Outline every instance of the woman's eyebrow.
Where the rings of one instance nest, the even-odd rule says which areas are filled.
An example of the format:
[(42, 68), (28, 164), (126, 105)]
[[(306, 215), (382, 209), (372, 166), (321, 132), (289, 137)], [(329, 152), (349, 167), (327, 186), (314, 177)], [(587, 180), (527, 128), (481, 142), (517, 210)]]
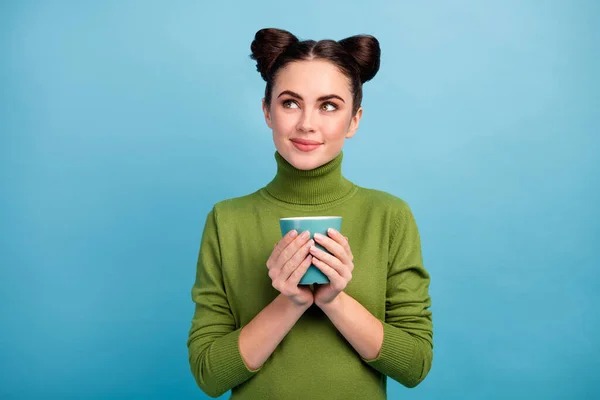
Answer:
[[(345, 101), (339, 96), (334, 94), (330, 94), (328, 95), (322, 96), (317, 99), (317, 101), (321, 101), (328, 100), (334, 98), (338, 99), (345, 103)], [(287, 94), (300, 100), (304, 99), (298, 94), (292, 91), (288, 90), (284, 90), (276, 97), (278, 98), (285, 94)]]

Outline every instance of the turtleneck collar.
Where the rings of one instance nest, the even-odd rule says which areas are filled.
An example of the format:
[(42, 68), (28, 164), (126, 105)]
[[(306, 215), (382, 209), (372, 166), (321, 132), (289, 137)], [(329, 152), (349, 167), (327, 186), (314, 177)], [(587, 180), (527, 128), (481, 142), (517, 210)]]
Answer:
[(277, 150), (274, 155), (277, 165), (277, 172), (273, 180), (265, 186), (266, 192), (274, 198), (287, 203), (303, 205), (320, 205), (338, 200), (348, 195), (354, 189), (355, 185), (344, 177), (341, 170), (343, 155), (342, 151), (333, 159), (327, 163), (311, 170), (301, 170), (290, 164)]

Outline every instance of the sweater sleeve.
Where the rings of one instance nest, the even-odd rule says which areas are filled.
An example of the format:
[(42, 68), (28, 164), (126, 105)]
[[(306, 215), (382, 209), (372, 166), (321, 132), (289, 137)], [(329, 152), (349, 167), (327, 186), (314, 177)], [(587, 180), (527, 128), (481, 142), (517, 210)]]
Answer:
[(190, 368), (198, 386), (209, 396), (215, 398), (252, 377), (262, 369), (250, 370), (242, 359), (239, 349), (238, 340), (241, 328), (236, 329), (235, 321), (226, 296), (221, 267), (221, 252), (218, 233), (216, 210), (214, 206), (207, 216), (202, 236), (196, 269), (196, 277), (191, 293), (195, 307), (187, 342)]
[(387, 280), (385, 321), (382, 321), (384, 329), (384, 336), (381, 350), (377, 357), (371, 360), (362, 359), (369, 365), (408, 388), (416, 387), (427, 375), (431, 367), (433, 356), (433, 340), (432, 319), (430, 310), (431, 300), (428, 292), (430, 277), (423, 265), (419, 232), (413, 215), (408, 205), (404, 202), (399, 215), (395, 220), (395, 225), (390, 235), (390, 251)]

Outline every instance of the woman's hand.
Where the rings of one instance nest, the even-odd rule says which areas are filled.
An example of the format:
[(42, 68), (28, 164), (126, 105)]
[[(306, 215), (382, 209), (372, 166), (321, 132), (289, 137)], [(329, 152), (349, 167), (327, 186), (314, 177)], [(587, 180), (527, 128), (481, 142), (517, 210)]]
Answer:
[(314, 303), (320, 307), (330, 303), (346, 288), (348, 283), (352, 278), (352, 272), (354, 268), (352, 252), (348, 243), (348, 239), (335, 229), (331, 228), (328, 232), (328, 236), (314, 234), (315, 241), (329, 251), (331, 255), (313, 245), (309, 252), (313, 255), (312, 263), (324, 273), (329, 279), (330, 283), (326, 284), (317, 284), (314, 293)]
[(268, 275), (272, 280), (272, 286), (298, 306), (311, 306), (314, 301), (314, 297), (310, 287), (299, 285), (299, 282), (310, 266), (312, 261), (312, 257), (309, 253), (310, 246), (315, 242), (310, 240), (310, 234), (307, 230), (300, 235), (294, 230), (289, 232), (277, 243), (266, 264), (269, 271)]

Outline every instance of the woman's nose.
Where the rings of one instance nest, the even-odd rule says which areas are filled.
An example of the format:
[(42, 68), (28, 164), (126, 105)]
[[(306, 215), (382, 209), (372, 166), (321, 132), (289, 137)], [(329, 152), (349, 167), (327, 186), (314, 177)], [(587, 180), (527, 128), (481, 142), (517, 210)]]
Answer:
[(312, 113), (311, 111), (303, 111), (300, 118), (298, 125), (298, 129), (304, 131), (312, 131), (313, 129), (313, 125), (314, 123), (312, 119), (313, 118)]

